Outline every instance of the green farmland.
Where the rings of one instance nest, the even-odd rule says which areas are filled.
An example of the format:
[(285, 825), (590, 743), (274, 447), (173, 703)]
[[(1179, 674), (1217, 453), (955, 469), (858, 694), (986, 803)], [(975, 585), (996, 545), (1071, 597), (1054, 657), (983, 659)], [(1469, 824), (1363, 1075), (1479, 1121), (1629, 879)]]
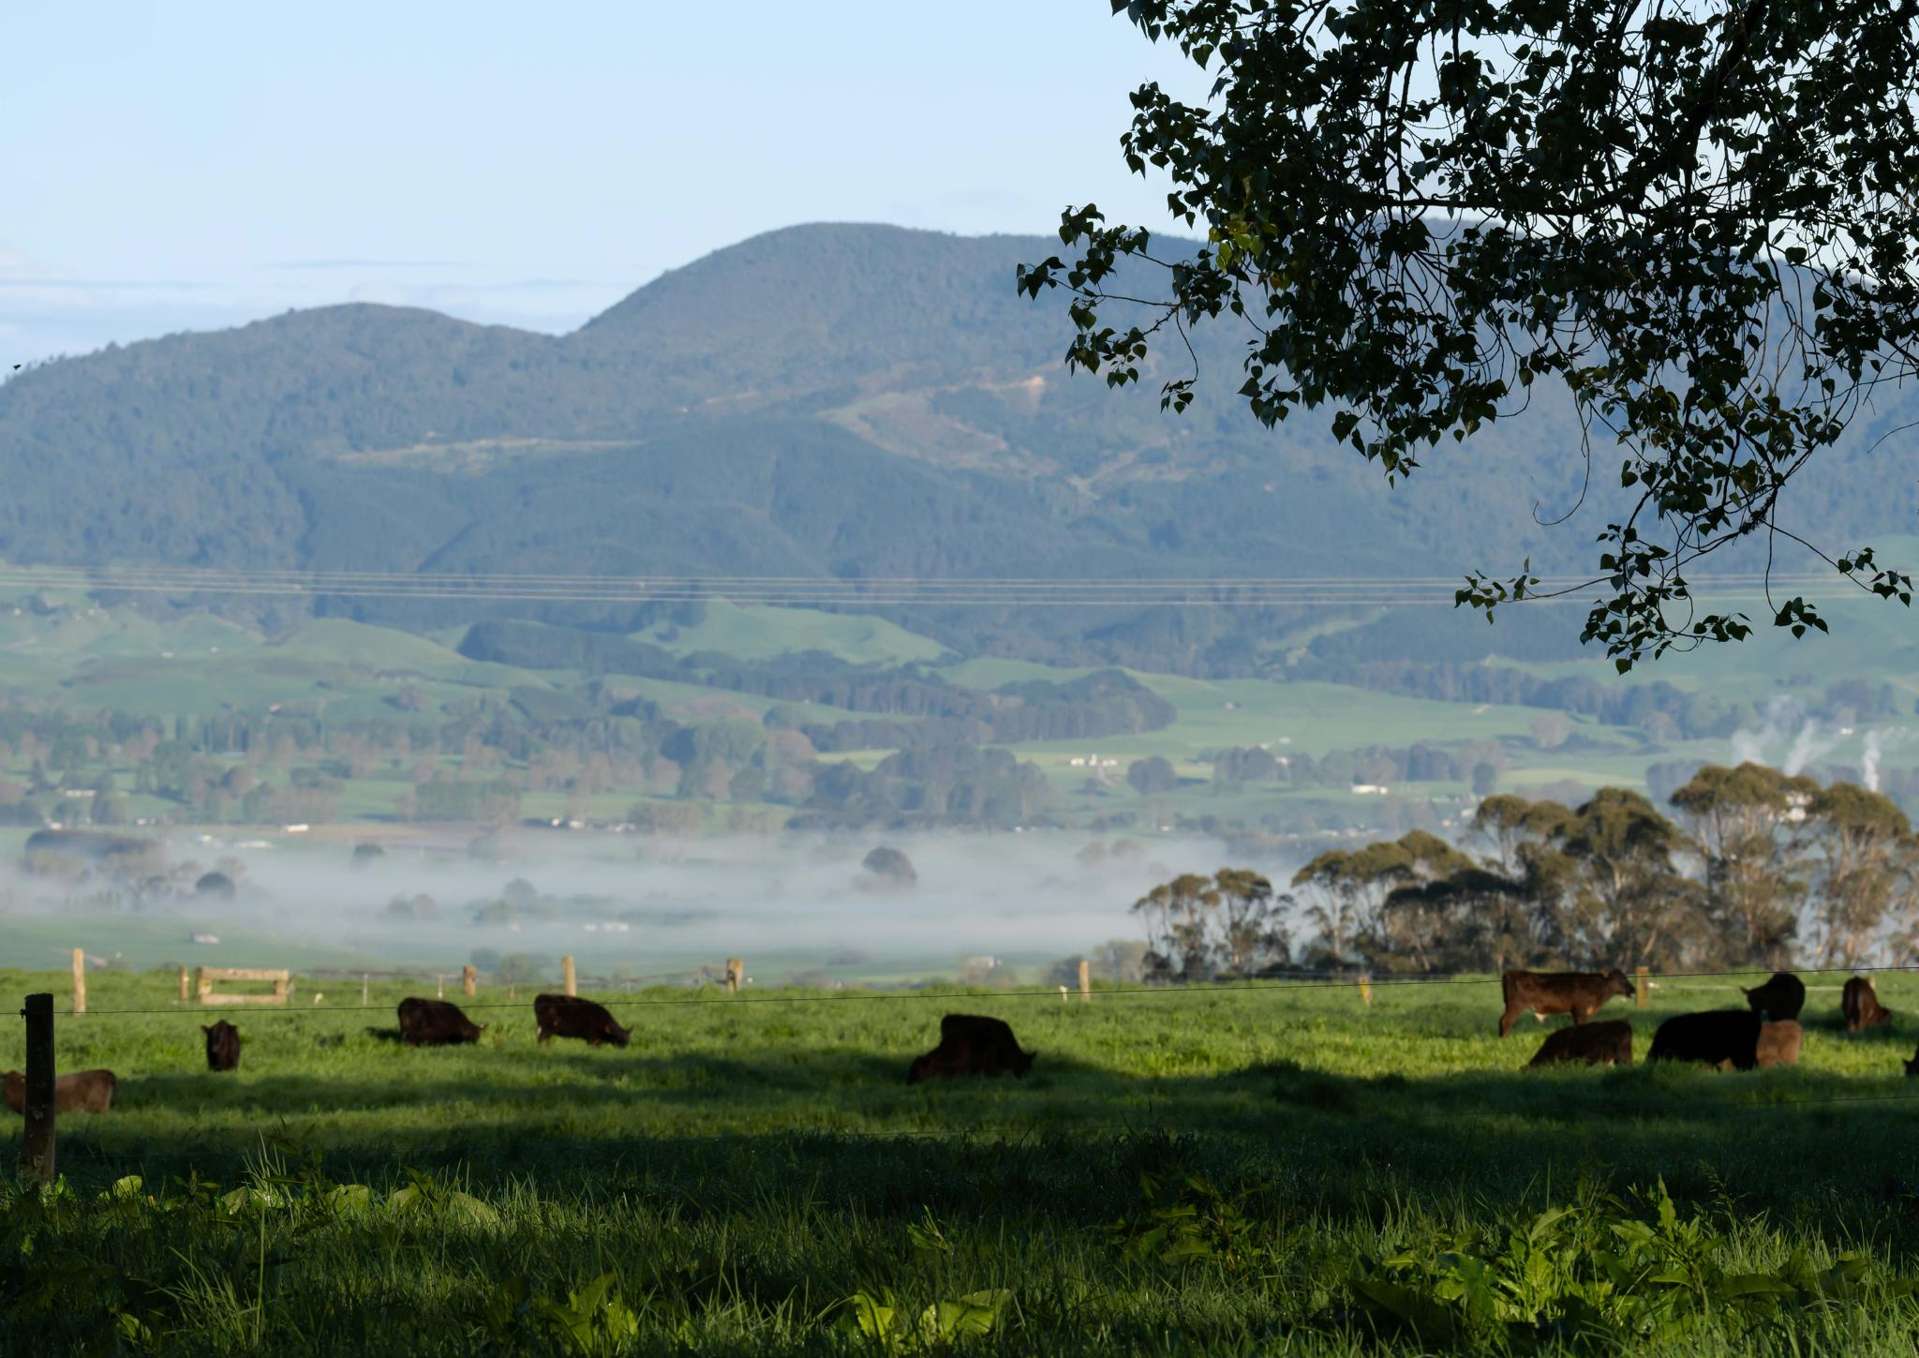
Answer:
[[(1369, 1008), (1349, 985), (1105, 991), (1086, 1006), (1028, 992), (643, 993), (607, 999), (635, 1036), (629, 1049), (535, 1044), (528, 996), (482, 993), (471, 1012), (489, 1027), (475, 1048), (409, 1050), (368, 1034), (412, 986), (375, 987), (373, 1008), (229, 1012), (246, 1039), (238, 1074), (205, 1072), (198, 1023), (166, 975), (96, 974), (87, 1015), (57, 1020), (59, 1068), (110, 1067), (121, 1079), (114, 1111), (62, 1121), (59, 1190), (9, 1189), (0, 1216), (0, 1351), (26, 1353), (1356, 1353), (1367, 1352), (1908, 1353), (1918, 1328), (1919, 1144), (1903, 1063), (1919, 1030), (1919, 978), (1881, 977), (1893, 1029), (1849, 1039), (1837, 1025), (1836, 977), (1814, 977), (1799, 1068), (1738, 1075), (1677, 1068), (1527, 1071), (1539, 1025), (1498, 1041), (1494, 982), (1380, 985)], [(902, 1074), (949, 1010), (1003, 1015), (1039, 1059), (1029, 1078), (907, 1087)], [(1643, 1011), (1617, 1002), (1604, 1016), (1632, 1018), (1640, 1057), (1664, 1014), (1737, 1002), (1734, 980), (1687, 978), (1659, 987)], [(7, 1012), (30, 990), (65, 992), (64, 977), (4, 972)], [(0, 1067), (20, 1067), (23, 1032), (11, 1019), (0, 1038)]]

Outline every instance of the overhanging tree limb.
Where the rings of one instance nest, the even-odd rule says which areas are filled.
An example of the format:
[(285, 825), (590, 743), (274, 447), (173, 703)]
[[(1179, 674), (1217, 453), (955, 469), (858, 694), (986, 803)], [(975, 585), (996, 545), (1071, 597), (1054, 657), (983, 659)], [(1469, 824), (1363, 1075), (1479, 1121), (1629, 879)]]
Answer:
[[(1620, 489), (1638, 497), (1600, 536), (1603, 595), (1587, 615), (1583, 639), (1602, 643), (1621, 669), (1671, 648), (1749, 635), (1744, 614), (1697, 611), (1685, 574), (1695, 561), (1775, 524), (1781, 493), (1815, 453), (1834, 444), (1875, 387), (1919, 374), (1919, 3), (1851, 0), (1809, 7), (1762, 0), (1438, 0), (1396, 5), (1323, 0), (1113, 0), (1112, 9), (1215, 75), (1209, 105), (1185, 105), (1150, 83), (1136, 91), (1122, 150), (1131, 169), (1170, 175), (1169, 209), (1209, 241), (1189, 260), (1156, 257), (1147, 231), (1108, 223), (1093, 204), (1063, 213), (1060, 236), (1078, 254), (1021, 267), (1018, 286), (1033, 298), (1060, 286), (1072, 293), (1068, 364), (1131, 385), (1169, 319), (1178, 333), (1227, 315), (1249, 321), (1240, 397), (1269, 426), (1301, 407), (1333, 406), (1332, 434), (1397, 481), (1414, 473), (1428, 449), (1520, 413), (1539, 379), (1564, 384), (1585, 431), (1611, 430), (1620, 445)], [(1912, 581), (1862, 550), (1823, 556), (1859, 588), (1909, 605)], [(1533, 594), (1530, 570), (1502, 578), (1469, 574), (1455, 601), (1487, 611)], [(1826, 627), (1813, 605), (1798, 597), (1775, 607), (1772, 621), (1797, 633)], [(1184, 411), (1195, 392), (1193, 370), (1162, 385), (1162, 405)], [(1164, 270), (1166, 292), (1146, 297), (1126, 266), (1149, 261)], [(1104, 319), (1121, 298), (1159, 313), (1121, 328)]]

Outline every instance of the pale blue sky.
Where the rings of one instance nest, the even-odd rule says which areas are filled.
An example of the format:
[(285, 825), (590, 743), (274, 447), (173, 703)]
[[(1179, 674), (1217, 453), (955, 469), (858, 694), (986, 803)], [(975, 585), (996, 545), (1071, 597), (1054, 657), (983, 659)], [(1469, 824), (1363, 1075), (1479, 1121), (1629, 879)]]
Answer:
[(1160, 226), (1164, 189), (1127, 175), (1116, 151), (1133, 85), (1153, 77), (1194, 98), (1202, 86), (1170, 49), (1152, 47), (1101, 0), (837, 0), (729, 3), (332, 0), (316, 5), (189, 0), (3, 0), (0, 22), (0, 354), (12, 363), (345, 299), (422, 304), (474, 319), (566, 330), (662, 271), (763, 230), (813, 220), (881, 221), (962, 232), (1051, 231), (1063, 204), (1094, 199), (1116, 216)]

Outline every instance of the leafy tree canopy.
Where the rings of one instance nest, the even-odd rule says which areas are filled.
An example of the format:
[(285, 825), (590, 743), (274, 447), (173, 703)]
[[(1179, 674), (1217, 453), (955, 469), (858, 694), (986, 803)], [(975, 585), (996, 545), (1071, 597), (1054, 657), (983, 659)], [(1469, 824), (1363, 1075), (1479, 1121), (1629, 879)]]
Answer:
[[(1780, 513), (1781, 492), (1817, 451), (1833, 443), (1876, 388), (1913, 374), (1919, 335), (1919, 125), (1910, 91), (1919, 72), (1919, 8), (1867, 0), (1801, 6), (1769, 0), (1439, 0), (1404, 5), (1335, 0), (1111, 0), (1149, 39), (1169, 41), (1215, 79), (1206, 105), (1185, 104), (1152, 83), (1138, 88), (1122, 149), (1130, 169), (1168, 173), (1173, 216), (1207, 231), (1208, 244), (1191, 257), (1158, 253), (1146, 230), (1107, 223), (1095, 204), (1065, 212), (1059, 236), (1079, 253), (1020, 269), (1023, 292), (1066, 286), (1076, 330), (1066, 360), (1119, 386), (1138, 381), (1151, 348), (1194, 327), (1227, 314), (1248, 321), (1243, 398), (1269, 427), (1299, 407), (1333, 406), (1332, 433), (1397, 480), (1413, 473), (1427, 449), (1521, 412), (1540, 382), (1563, 384), (1581, 418), (1589, 478), (1595, 441), (1616, 443), (1621, 500), (1604, 532), (1583, 639), (1602, 643), (1620, 670), (1674, 646), (1747, 637), (1747, 615), (1695, 607), (1686, 572), (1741, 538), (1796, 539)], [(1861, 588), (1910, 604), (1911, 581), (1862, 548), (1825, 559)], [(1504, 579), (1470, 574), (1456, 601), (1486, 610), (1540, 593), (1530, 568)], [(1774, 599), (1772, 621), (1798, 635), (1827, 625), (1806, 598)], [(1163, 405), (1184, 410), (1195, 390), (1192, 372), (1164, 383)], [(1140, 286), (1147, 265), (1162, 267), (1164, 287)]]

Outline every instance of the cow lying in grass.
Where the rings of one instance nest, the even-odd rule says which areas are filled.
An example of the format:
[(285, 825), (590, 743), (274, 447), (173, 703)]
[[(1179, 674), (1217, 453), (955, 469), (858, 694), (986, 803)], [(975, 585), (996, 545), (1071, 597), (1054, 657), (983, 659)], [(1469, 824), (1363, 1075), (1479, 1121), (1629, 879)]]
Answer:
[[(55, 1084), (55, 1110), (57, 1115), (77, 1111), (101, 1114), (109, 1111), (117, 1085), (117, 1079), (110, 1070), (95, 1069), (57, 1077)], [(24, 1073), (17, 1071), (6, 1071), (3, 1078), (4, 1096), (7, 1107), (16, 1113), (25, 1114), (26, 1086)]]
[(1539, 1066), (1557, 1063), (1583, 1062), (1587, 1064), (1632, 1064), (1632, 1025), (1626, 1021), (1610, 1021), (1562, 1028), (1550, 1033), (1529, 1065)]
[(1848, 979), (1843, 988), (1841, 1006), (1847, 1032), (1855, 1034), (1868, 1028), (1889, 1024), (1893, 1013), (1879, 1003), (1873, 983), (1865, 977), (1854, 976)]
[(1678, 1015), (1663, 1022), (1655, 1034), (1648, 1061), (1677, 1060), (1704, 1063), (1723, 1069), (1749, 1070), (1797, 1063), (1802, 1043), (1802, 1029), (1795, 1020), (1766, 1021), (1760, 1014), (1748, 1011), (1724, 1010)]
[(939, 1046), (913, 1061), (906, 1078), (909, 1084), (933, 1078), (1010, 1073), (1022, 1078), (1032, 1067), (1036, 1054), (1021, 1050), (1009, 1025), (1001, 1019), (983, 1016), (950, 1014), (942, 1018)]

